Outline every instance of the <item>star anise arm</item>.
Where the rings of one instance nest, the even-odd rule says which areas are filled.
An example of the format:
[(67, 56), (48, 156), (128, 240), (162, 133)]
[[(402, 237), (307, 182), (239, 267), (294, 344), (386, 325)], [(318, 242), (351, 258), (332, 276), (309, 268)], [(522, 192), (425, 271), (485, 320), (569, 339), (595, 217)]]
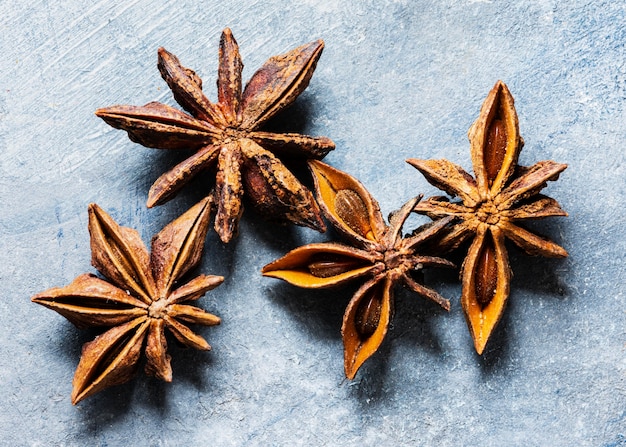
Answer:
[[(517, 168), (517, 161), (523, 142), (519, 134), (518, 120), (512, 96), (504, 83), (498, 81), (484, 102), (478, 118), (471, 127), (468, 133), (471, 155), (479, 193), (481, 197), (490, 207), (487, 214), (482, 209), (468, 210), (468, 220), (465, 224), (477, 218), (479, 223), (476, 229), (476, 236), (463, 263), (462, 272), (463, 289), (461, 301), (477, 352), (481, 355), (493, 330), (500, 319), (509, 294), (511, 274), (503, 234), (499, 226), (493, 220), (503, 208), (492, 202), (493, 197), (497, 197)], [(486, 218), (491, 218), (493, 222), (482, 222)]]
[(172, 382), (171, 356), (167, 354), (167, 343), (164, 331), (165, 323), (163, 319), (151, 319), (147, 337), (146, 347), (145, 351), (146, 359), (145, 371), (147, 375), (156, 377), (167, 382)]
[(191, 305), (181, 304), (182, 303), (196, 300), (202, 296), (208, 291), (213, 289), (221, 284), (224, 280), (223, 276), (205, 275), (200, 275), (187, 283), (176, 289), (169, 295), (166, 301), (165, 313), (170, 317), (174, 319), (179, 319), (185, 322), (199, 324), (209, 326), (220, 324), (221, 320), (220, 318), (201, 309)]
[(199, 202), (175, 220), (163, 228), (152, 240), (151, 249), (150, 266), (156, 282), (158, 296), (168, 296), (173, 283), (191, 269), (197, 265), (201, 258), (205, 240), (208, 229), (212, 201), (210, 196)]
[(390, 214), (389, 219), (389, 225), (385, 237), (386, 244), (390, 246), (394, 244), (402, 238), (402, 227), (416, 206), (421, 200), (423, 196), (419, 194), (419, 196), (409, 200), (398, 210)]
[(462, 282), (462, 294), (461, 301), (471, 334), (478, 354), (482, 354), (488, 340), (501, 317), (509, 294), (511, 273), (504, 241), (504, 235), (496, 226), (489, 229), (484, 226), (480, 227), (464, 261), (461, 274)]
[(175, 337), (180, 342), (186, 346), (195, 349), (209, 351), (211, 347), (204, 338), (196, 334), (184, 324), (180, 323), (177, 319), (165, 314), (163, 318), (168, 329)]
[(207, 292), (222, 284), (225, 277), (213, 275), (200, 275), (174, 290), (167, 298), (167, 302), (170, 304), (174, 304), (197, 300)]
[(326, 217), (337, 231), (354, 243), (362, 247), (370, 247), (379, 243), (383, 238), (387, 228), (382, 216), (378, 203), (358, 180), (346, 173), (317, 160), (310, 160), (309, 166), (314, 178), (316, 192), (319, 204), (324, 211)]
[(188, 323), (204, 325), (205, 326), (213, 326), (221, 323), (221, 319), (218, 317), (194, 306), (179, 304), (169, 305), (166, 311), (171, 318), (176, 318)]
[(65, 287), (49, 289), (32, 297), (32, 301), (55, 311), (63, 316), (79, 328), (98, 326), (114, 326), (122, 324), (141, 316), (147, 313), (147, 304), (131, 296), (124, 291), (90, 274), (84, 274), (77, 277), (72, 283)]
[(299, 157), (309, 159), (323, 159), (330, 151), (335, 149), (335, 145), (333, 141), (325, 137), (315, 137), (291, 133), (282, 133), (260, 132), (256, 131), (248, 133), (249, 138), (261, 146), (278, 156), (286, 158), (293, 157)]
[(429, 256), (417, 255), (412, 258), (411, 262), (413, 266), (412, 269), (415, 270), (419, 270), (425, 267), (455, 268), (456, 266), (454, 263), (446, 259), (434, 256)]
[(407, 162), (421, 172), (429, 183), (453, 196), (458, 196), (466, 206), (471, 207), (476, 206), (481, 200), (475, 180), (462, 167), (451, 162), (445, 159), (433, 160), (408, 159)]
[(567, 251), (557, 244), (545, 238), (541, 237), (510, 222), (502, 222), (499, 226), (508, 238), (529, 255), (538, 255), (546, 257), (559, 258), (563, 258), (568, 256)]
[(149, 305), (155, 295), (155, 284), (151, 273), (149, 255), (145, 246), (138, 233), (133, 229), (120, 226), (103, 210), (97, 204), (90, 204), (88, 208), (89, 220), (89, 228), (92, 256), (92, 265), (121, 288), (133, 291), (137, 297)]
[(434, 220), (449, 216), (456, 216), (461, 217), (471, 211), (471, 209), (458, 202), (450, 202), (446, 197), (440, 196), (436, 196), (420, 202), (413, 208), (414, 212), (427, 215)]
[(431, 241), (428, 245), (432, 251), (440, 254), (447, 253), (458, 248), (462, 244), (475, 234), (474, 230), (468, 227), (464, 222), (461, 222), (456, 224), (451, 225), (448, 230), (436, 239)]
[(219, 56), (219, 65), (217, 86), (218, 94), (218, 103), (222, 108), (224, 116), (229, 125), (237, 125), (241, 119), (239, 112), (242, 92), (242, 81), (241, 77), (243, 65), (239, 51), (238, 45), (230, 29), (226, 28), (222, 33), (220, 41)]
[(568, 216), (567, 212), (563, 210), (559, 204), (555, 199), (539, 194), (538, 194), (530, 200), (514, 208), (502, 212), (502, 215), (512, 220), (538, 219), (555, 216)]
[(420, 284), (407, 273), (403, 273), (402, 277), (407, 287), (416, 293), (434, 302), (439, 305), (447, 311), (451, 310), (450, 309), (450, 301), (439, 294), (439, 293)]
[(161, 47), (158, 51), (158, 68), (162, 77), (171, 89), (175, 99), (181, 106), (195, 117), (208, 122), (219, 127), (224, 127), (228, 124), (219, 106), (210, 102), (202, 91), (202, 82), (195, 72), (183, 66), (176, 56)]
[(427, 242), (444, 235), (445, 232), (449, 224), (454, 220), (453, 216), (447, 216), (442, 218), (423, 228), (415, 234), (401, 241), (400, 246), (406, 249), (413, 250), (417, 247)]
[(95, 114), (111, 126), (117, 129), (125, 130), (132, 141), (147, 147), (161, 149), (197, 149), (214, 141), (219, 135), (219, 130), (207, 122), (198, 120), (170, 106), (156, 102), (152, 102), (143, 106), (118, 105), (96, 110)]
[(154, 206), (163, 204), (175, 196), (179, 190), (191, 180), (196, 175), (212, 166), (216, 160), (221, 146), (209, 145), (202, 148), (197, 152), (171, 169), (160, 176), (154, 183), (150, 189), (148, 197), (147, 206), (150, 208)]
[(111, 329), (99, 336), (94, 340), (83, 345), (82, 355), (74, 376), (71, 399), (74, 404), (106, 388), (127, 382), (134, 376), (146, 334), (150, 324), (146, 317), (141, 317)]
[(392, 213), (389, 219), (390, 223), (386, 237), (386, 244), (389, 246), (395, 246), (400, 252), (413, 254), (412, 261), (415, 268), (421, 268), (424, 266), (439, 266), (454, 267), (453, 263), (441, 258), (415, 255), (415, 249), (419, 246), (439, 237), (446, 231), (448, 226), (454, 219), (451, 215), (438, 220), (428, 225), (420, 227), (408, 237), (402, 238), (402, 228), (406, 220), (420, 201), (422, 196), (421, 195), (408, 201), (399, 211)]
[(324, 46), (323, 40), (317, 40), (294, 49), (284, 54), (271, 57), (252, 77), (248, 82), (243, 92), (241, 109), (242, 117), (241, 128), (249, 130), (256, 128), (294, 101), (308, 85)]
[(508, 88), (502, 81), (498, 81), (490, 92), (483, 104), (478, 118), (470, 128), (468, 134), (473, 167), (476, 178), (478, 191), (483, 199), (494, 196), (502, 189), (516, 169), (518, 157), (523, 145), (523, 141), (519, 134), (518, 118), (514, 105), (514, 100)]
[(241, 155), (241, 151), (236, 148), (239, 142), (231, 142), (224, 145), (220, 150), (218, 157), (218, 161), (215, 190), (214, 194), (217, 205), (216, 215), (214, 227), (223, 243), (228, 243), (233, 236), (237, 234), (239, 221), (243, 211), (242, 197), (244, 192), (241, 175), (243, 160)]
[[(413, 200), (413, 203), (411, 207), (404, 206), (408, 212), (417, 211), (421, 205), (420, 212), (424, 212), (430, 217), (437, 220), (432, 223), (414, 230), (410, 236), (406, 237), (400, 241), (400, 246), (407, 250), (413, 250), (420, 245), (427, 244), (436, 253), (444, 253), (450, 249), (453, 245), (458, 247), (469, 234), (465, 231), (460, 232), (462, 224), (452, 225), (455, 216), (449, 214), (447, 206), (449, 205), (457, 214), (466, 209), (463, 206), (450, 203), (446, 201), (438, 202), (432, 197), (425, 202), (418, 202), (417, 198)], [(395, 227), (393, 220), (397, 217), (393, 216), (392, 219), (391, 227)], [(437, 210), (434, 213), (429, 210)], [(401, 227), (396, 231), (400, 232)]]
[(353, 379), (361, 365), (378, 350), (387, 332), (392, 310), (392, 292), (393, 282), (387, 275), (380, 278), (376, 278), (369, 281), (359, 288), (348, 305), (344, 315), (342, 330), (344, 346), (344, 360), (345, 374), (349, 379)]
[(241, 149), (245, 159), (243, 174), (246, 193), (257, 210), (262, 214), (272, 218), (277, 218), (288, 221), (297, 225), (306, 226), (318, 231), (325, 231), (326, 227), (322, 219), (321, 214), (312, 194), (283, 164), (279, 159), (253, 141), (247, 138), (241, 140)]
[[(448, 216), (422, 228), (411, 236), (400, 240), (399, 246), (401, 250), (408, 250), (413, 251), (419, 246), (439, 236), (453, 220), (453, 216)], [(409, 272), (405, 272), (402, 276), (406, 284), (410, 289), (440, 305), (446, 310), (450, 310), (450, 302), (433, 290), (429, 289), (415, 281)], [(406, 203), (399, 212), (393, 215), (390, 219), (390, 229), (398, 227), (397, 232), (400, 233), (402, 225), (409, 215), (420, 201), (422, 196), (420, 196)], [(456, 267), (453, 263), (445, 259), (431, 256), (421, 256), (417, 255), (412, 258), (413, 265), (413, 269), (419, 269), (432, 266), (443, 267)]]
[(523, 174), (518, 177), (500, 193), (495, 202), (500, 208), (505, 209), (512, 207), (518, 201), (534, 196), (542, 189), (547, 186), (547, 182), (557, 180), (561, 172), (567, 168), (567, 165), (548, 160), (539, 162), (527, 169)]
[(371, 253), (351, 247), (335, 243), (318, 243), (307, 245), (294, 249), (281, 258), (266, 265), (262, 270), (262, 275), (281, 279), (293, 285), (306, 288), (323, 288), (332, 287), (369, 274), (376, 268), (375, 264), (376, 260)]

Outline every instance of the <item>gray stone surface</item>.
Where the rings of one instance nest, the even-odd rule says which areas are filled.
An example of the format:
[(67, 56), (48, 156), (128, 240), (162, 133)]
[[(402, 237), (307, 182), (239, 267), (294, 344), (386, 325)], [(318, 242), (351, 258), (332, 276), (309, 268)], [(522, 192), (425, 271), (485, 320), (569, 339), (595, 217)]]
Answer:
[[(3, 445), (233, 445), (626, 446), (626, 310), (624, 294), (626, 135), (626, 9), (622, 1), (383, 0), (379, 1), (154, 1), (34, 2), (0, 2), (0, 283), (0, 431)], [(73, 407), (68, 396), (82, 345), (97, 333), (77, 330), (59, 315), (30, 302), (28, 297), (49, 287), (65, 285), (82, 272), (91, 272), (86, 205), (96, 201), (123, 225), (137, 228), (146, 240), (200, 197), (207, 182), (198, 181), (165, 206), (147, 211), (144, 205), (149, 186), (163, 171), (180, 160), (180, 155), (145, 149), (93, 116), (96, 108), (119, 103), (140, 104), (157, 100), (176, 105), (156, 69), (156, 49), (164, 45), (204, 78), (207, 93), (214, 99), (219, 33), (230, 25), (242, 49), (246, 80), (266, 58), (321, 36), (327, 44), (310, 86), (280, 122), (288, 129), (334, 138), (338, 148), (326, 160), (362, 180), (388, 214), (417, 193), (438, 194), (404, 159), (444, 157), (470, 168), (466, 131), (497, 78), (506, 81), (515, 97), (525, 144), (520, 163), (551, 159), (570, 164), (562, 177), (545, 190), (571, 214), (568, 218), (555, 218), (533, 225), (566, 247), (571, 256), (564, 261), (530, 258), (512, 249), (513, 286), (507, 313), (482, 359), (475, 355), (458, 300), (460, 287), (453, 272), (427, 275), (427, 282), (454, 301), (449, 315), (409, 292), (398, 292), (394, 324), (379, 353), (367, 362), (352, 383), (342, 376), (341, 316), (353, 288), (331, 291), (304, 291), (259, 275), (260, 267), (300, 244), (328, 238), (305, 229), (279, 228), (245, 212), (238, 241), (224, 247), (213, 233), (208, 239), (201, 272), (225, 275), (226, 283), (198, 302), (223, 318), (222, 326), (198, 329), (214, 347), (210, 354), (179, 349), (172, 343), (174, 383), (166, 384), (142, 375), (128, 384), (110, 389)]]

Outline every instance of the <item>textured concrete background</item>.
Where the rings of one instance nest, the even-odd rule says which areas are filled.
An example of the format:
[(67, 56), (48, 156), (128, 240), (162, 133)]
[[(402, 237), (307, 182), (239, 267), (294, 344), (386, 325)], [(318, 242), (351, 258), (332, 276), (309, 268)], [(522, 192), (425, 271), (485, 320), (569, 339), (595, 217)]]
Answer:
[[(0, 434), (5, 445), (223, 445), (626, 446), (626, 310), (624, 292), (626, 136), (626, 8), (623, 1), (541, 0), (503, 2), (474, 0), (260, 1), (100, 1), (84, 7), (84, 2), (0, 2), (0, 284)], [(213, 233), (208, 239), (201, 272), (225, 275), (227, 281), (198, 304), (223, 318), (222, 326), (198, 329), (214, 347), (210, 353), (179, 349), (172, 343), (174, 382), (170, 385), (144, 376), (72, 406), (68, 395), (82, 345), (97, 333), (78, 330), (60, 316), (29, 301), (31, 294), (66, 283), (90, 268), (86, 205), (96, 201), (123, 225), (138, 228), (145, 241), (202, 196), (206, 182), (198, 181), (167, 205), (149, 211), (144, 206), (150, 184), (182, 156), (141, 147), (93, 116), (96, 108), (120, 103), (141, 104), (154, 100), (176, 105), (156, 68), (156, 49), (163, 45), (204, 78), (207, 94), (214, 99), (219, 35), (229, 25), (240, 43), (246, 80), (266, 58), (321, 36), (327, 44), (309, 88), (279, 123), (290, 130), (332, 137), (338, 146), (326, 161), (360, 178), (379, 201), (385, 215), (416, 194), (438, 194), (404, 159), (445, 157), (470, 169), (466, 132), (496, 79), (505, 80), (515, 97), (525, 147), (520, 160), (524, 165), (548, 158), (570, 164), (560, 180), (546, 189), (570, 214), (570, 218), (554, 218), (532, 226), (566, 247), (571, 257), (561, 261), (530, 258), (511, 248), (515, 275), (508, 310), (483, 359), (475, 355), (458, 300), (460, 287), (453, 272), (427, 275), (427, 282), (454, 302), (449, 315), (409, 292), (398, 292), (394, 325), (378, 354), (367, 362), (352, 383), (342, 376), (341, 316), (354, 287), (333, 292), (305, 291), (259, 276), (260, 267), (300, 244), (329, 237), (302, 229), (278, 229), (245, 212), (238, 241), (224, 247)]]

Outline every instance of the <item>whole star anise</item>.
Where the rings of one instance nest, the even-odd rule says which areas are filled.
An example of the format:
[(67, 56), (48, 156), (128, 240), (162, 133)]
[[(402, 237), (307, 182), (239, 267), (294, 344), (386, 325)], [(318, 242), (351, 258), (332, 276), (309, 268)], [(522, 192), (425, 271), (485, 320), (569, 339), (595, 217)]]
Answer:
[(386, 334), (393, 310), (394, 284), (403, 283), (410, 289), (449, 310), (449, 302), (437, 293), (419, 283), (413, 275), (424, 267), (438, 266), (451, 267), (452, 263), (442, 258), (420, 255), (418, 251), (420, 245), (436, 236), (444, 229), (451, 219), (442, 219), (426, 229), (410, 237), (402, 238), (402, 226), (420, 199), (416, 198), (409, 201), (397, 212), (391, 215), (389, 227), (385, 223), (378, 204), (361, 183), (349, 175), (318, 161), (309, 161), (313, 173), (318, 201), (326, 217), (334, 227), (351, 245), (330, 242), (310, 244), (293, 250), (283, 257), (265, 266), (262, 271), (263, 275), (278, 278), (300, 287), (309, 288), (328, 288), (359, 278), (365, 279), (364, 283), (355, 293), (346, 309), (341, 330), (344, 344), (344, 363), (346, 376), (352, 380), (362, 364), (377, 351)]
[(452, 250), (470, 238), (474, 237), (461, 270), (462, 284), (462, 304), (477, 353), (481, 355), (491, 334), (501, 317), (509, 294), (511, 274), (505, 242), (507, 237), (528, 254), (560, 258), (568, 255), (562, 247), (519, 226), (518, 222), (552, 216), (567, 216), (556, 201), (539, 193), (550, 180), (556, 180), (567, 165), (549, 161), (541, 161), (528, 168), (516, 164), (524, 142), (519, 134), (518, 120), (513, 99), (505, 83), (498, 81), (485, 100), (477, 120), (470, 128), (468, 134), (475, 179), (459, 166), (446, 160), (406, 160), (423, 174), (429, 182), (453, 196), (458, 196), (462, 202), (450, 202), (442, 197), (433, 197), (417, 205), (414, 210), (436, 219), (453, 216), (455, 220), (450, 226), (447, 234), (438, 241), (437, 248), (445, 250)]
[(195, 72), (182, 66), (177, 57), (162, 48), (158, 49), (158, 69), (173, 93), (175, 99), (191, 116), (162, 103), (152, 102), (144, 106), (115, 106), (97, 110), (96, 114), (113, 127), (127, 131), (131, 140), (150, 148), (195, 150), (194, 154), (161, 176), (151, 187), (147, 207), (161, 204), (172, 198), (192, 177), (203, 171), (215, 171), (215, 195), (217, 210), (215, 229), (224, 243), (228, 242), (236, 232), (238, 223), (243, 210), (242, 197), (245, 193), (257, 209), (263, 214), (322, 231), (326, 229), (311, 192), (283, 165), (278, 156), (322, 159), (334, 147), (334, 143), (326, 137), (312, 137), (293, 133), (277, 134), (258, 130), (265, 122), (296, 99), (308, 85), (324, 46), (322, 39), (306, 44), (281, 55), (272, 57), (253, 75), (242, 92), (242, 63), (237, 43), (229, 29), (225, 29), (221, 35), (217, 86), (218, 102), (213, 104), (202, 92), (202, 82)]
[(80, 328), (93, 327), (112, 327), (96, 338), (83, 346), (82, 355), (73, 380), (72, 403), (76, 403), (108, 387), (126, 382), (136, 373), (142, 349), (146, 358), (145, 372), (168, 382), (172, 381), (172, 373), (165, 335), (165, 327), (183, 345), (202, 350), (209, 350), (210, 346), (203, 338), (190, 330), (185, 323), (193, 323), (210, 326), (221, 323), (218, 317), (185, 303), (196, 300), (223, 282), (222, 276), (200, 275), (183, 285), (175, 283), (200, 261), (208, 227), (211, 204), (208, 198), (193, 207), (158, 233), (152, 240), (152, 252), (149, 254), (138, 233), (133, 229), (120, 226), (96, 204), (89, 205), (89, 230), (91, 239), (92, 263), (108, 280), (104, 280), (90, 274), (79, 275), (69, 286), (50, 289), (34, 296), (31, 300), (59, 313)]

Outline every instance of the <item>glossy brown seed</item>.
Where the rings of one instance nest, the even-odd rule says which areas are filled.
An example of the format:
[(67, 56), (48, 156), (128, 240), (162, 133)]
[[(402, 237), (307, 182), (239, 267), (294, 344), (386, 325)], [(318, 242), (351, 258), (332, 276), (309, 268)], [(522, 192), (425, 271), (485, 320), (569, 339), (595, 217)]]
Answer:
[(311, 274), (319, 278), (326, 278), (339, 275), (351, 271), (364, 265), (363, 261), (354, 258), (335, 256), (317, 256), (319, 260), (313, 259), (311, 261), (308, 265), (308, 269)]
[(355, 191), (348, 189), (343, 189), (336, 192), (334, 207), (336, 215), (350, 228), (358, 234), (363, 234), (368, 239), (375, 240), (369, 221), (367, 208), (363, 201)]
[(369, 299), (365, 299), (359, 303), (356, 312), (356, 317), (355, 326), (360, 337), (364, 339), (367, 339), (373, 335), (380, 322), (382, 303), (379, 296), (373, 294)]
[(483, 308), (491, 302), (496, 291), (497, 281), (497, 264), (494, 244), (490, 236), (487, 236), (477, 258), (477, 264), (475, 274), (475, 289), (476, 299)]
[(493, 182), (501, 168), (506, 154), (507, 136), (505, 123), (499, 118), (494, 119), (490, 125), (488, 133), (487, 142), (484, 154), (484, 161), (489, 181)]

